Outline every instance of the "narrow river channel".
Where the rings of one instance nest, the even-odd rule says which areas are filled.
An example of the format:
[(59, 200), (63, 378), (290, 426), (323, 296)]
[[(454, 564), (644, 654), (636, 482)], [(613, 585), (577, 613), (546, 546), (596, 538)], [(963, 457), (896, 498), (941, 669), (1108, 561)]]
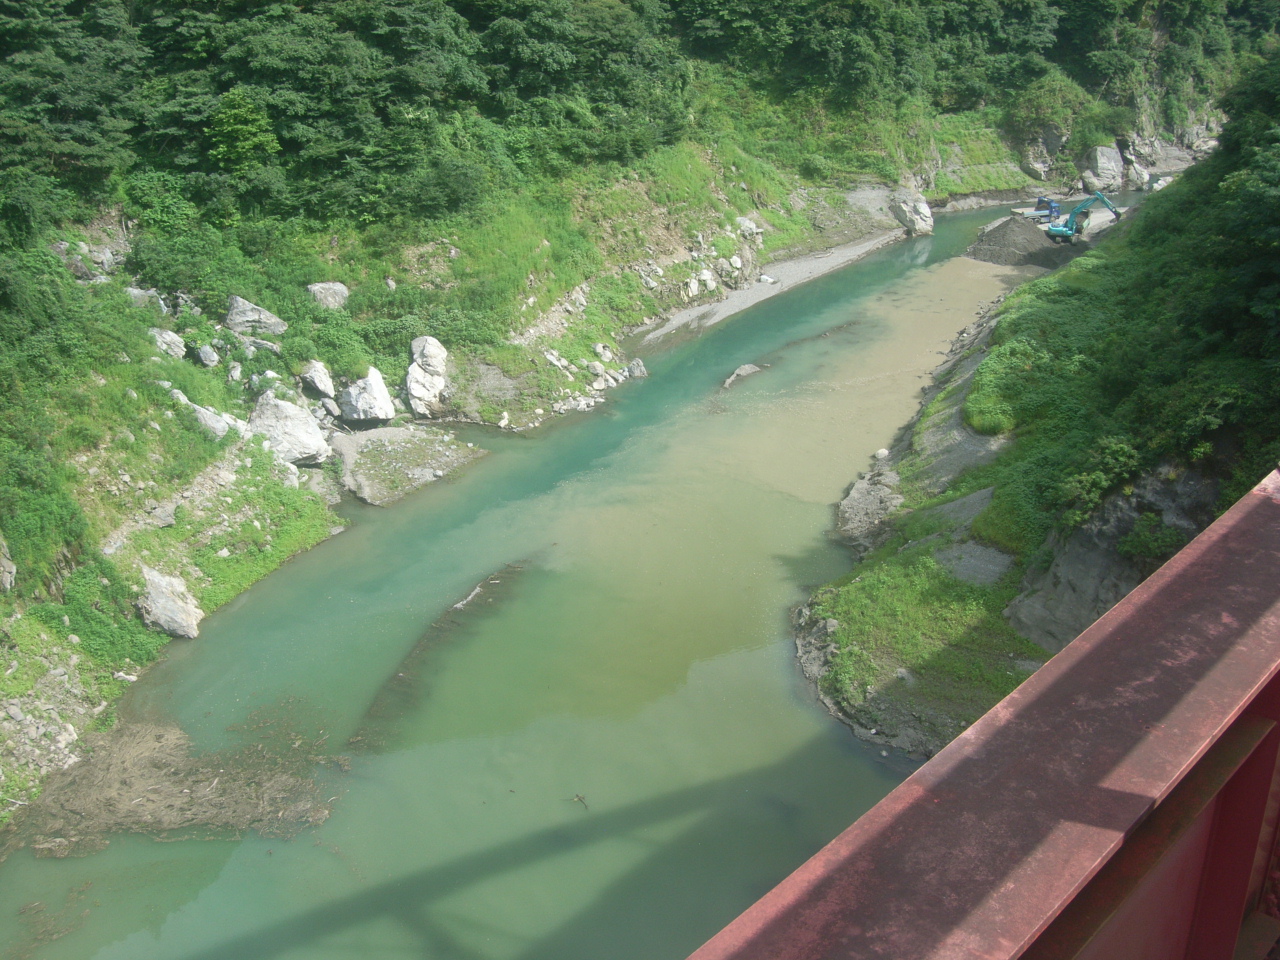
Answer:
[[(914, 411), (926, 373), (975, 308), (1018, 280), (1017, 271), (954, 258), (1000, 210), (939, 218), (937, 236), (909, 241), (765, 302), (679, 346), (646, 358), (652, 377), (623, 386), (594, 414), (555, 424), (534, 436), (466, 435), (494, 452), (469, 470), (390, 509), (350, 508), (351, 529), (289, 564), (204, 623), (199, 640), (181, 643), (132, 690), (125, 713), (180, 723), (202, 751), (235, 745), (234, 727), (263, 712), (295, 714), (350, 748), (349, 770), (320, 769), (332, 818), (290, 840), (258, 837), (168, 842), (128, 834), (92, 856), (52, 861), (21, 850), (0, 867), (0, 957), (132, 960), (427, 958), (431, 960), (679, 960), (884, 795), (910, 768), (861, 746), (816, 704), (795, 668), (786, 615), (811, 587), (848, 569), (848, 555), (829, 538), (833, 501)], [(726, 391), (719, 384), (745, 362), (768, 367)], [(452, 609), (483, 581), (485, 586), (463, 610)]]

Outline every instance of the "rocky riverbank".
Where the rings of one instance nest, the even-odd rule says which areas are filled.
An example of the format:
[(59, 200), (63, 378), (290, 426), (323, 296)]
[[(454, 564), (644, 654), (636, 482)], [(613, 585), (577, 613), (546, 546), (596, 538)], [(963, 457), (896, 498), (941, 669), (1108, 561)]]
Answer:
[[(1195, 470), (1163, 465), (1110, 496), (1070, 533), (1051, 535), (1045, 547), (1047, 562), (1030, 564), (975, 532), (992, 506), (994, 489), (967, 482), (958, 496), (951, 493), (960, 476), (992, 464), (1014, 438), (976, 433), (965, 421), (962, 408), (987, 351), (1000, 307), (996, 302), (958, 335), (932, 377), (920, 410), (889, 449), (879, 450), (869, 471), (853, 483), (835, 511), (837, 534), (851, 549), (857, 565), (848, 577), (820, 590), (795, 612), (795, 640), (800, 667), (830, 711), (864, 740), (920, 760), (933, 754), (1149, 575), (1158, 564), (1131, 547), (1148, 520), (1160, 519), (1160, 537), (1188, 540), (1211, 522), (1219, 484)], [(968, 252), (991, 262), (1042, 265), (1050, 246), (1034, 227), (1006, 219), (990, 226)]]

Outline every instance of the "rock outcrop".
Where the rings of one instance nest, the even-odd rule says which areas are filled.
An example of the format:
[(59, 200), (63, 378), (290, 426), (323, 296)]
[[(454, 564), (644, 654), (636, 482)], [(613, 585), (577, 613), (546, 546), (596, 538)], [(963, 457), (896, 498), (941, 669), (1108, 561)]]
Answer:
[(198, 636), (198, 625), (204, 615), (198, 604), (188, 591), (185, 581), (179, 577), (166, 575), (145, 565), (141, 565), (146, 588), (137, 604), (145, 622), (173, 636), (191, 638)]
[(366, 376), (345, 388), (339, 393), (337, 400), (343, 419), (352, 421), (387, 420), (395, 417), (396, 409), (380, 372), (371, 365)]
[(1119, 149), (1115, 147), (1100, 146), (1093, 149), (1088, 156), (1087, 168), (1081, 173), (1085, 192), (1108, 191), (1118, 189), (1123, 185), (1125, 177), (1125, 168), (1124, 159)]
[(10, 555), (6, 541), (0, 536), (0, 593), (9, 593), (15, 585), (17, 574), (17, 568)]
[(909, 236), (933, 234), (934, 224), (932, 212), (925, 197), (918, 192), (896, 194), (889, 201), (889, 210), (896, 220), (907, 229)]
[(760, 372), (762, 368), (754, 364), (747, 364), (739, 365), (735, 370), (723, 383), (722, 388), (726, 389), (732, 386), (736, 381), (744, 378), (756, 373)]
[(1193, 472), (1177, 474), (1167, 469), (1145, 476), (1135, 483), (1131, 494), (1116, 494), (1065, 539), (1055, 533), (1048, 542), (1054, 558), (1046, 570), (1032, 570), (1023, 581), (1023, 591), (1004, 611), (1013, 628), (1051, 653), (1059, 651), (1143, 581), (1153, 571), (1153, 562), (1123, 556), (1118, 549), (1122, 539), (1131, 533), (1142, 514), (1158, 514), (1163, 524), (1191, 539), (1212, 521), (1218, 485)]
[(130, 286), (125, 288), (125, 293), (136, 307), (155, 307), (161, 315), (167, 315), (170, 311), (156, 288), (144, 289)]
[(837, 526), (840, 537), (860, 555), (875, 547), (880, 538), (888, 534), (881, 522), (904, 502), (903, 496), (898, 493), (899, 476), (889, 465), (888, 458), (880, 458), (866, 475), (855, 482), (837, 507)]
[(424, 485), (441, 478), (459, 466), (484, 454), (483, 450), (461, 443), (451, 434), (436, 427), (383, 427), (360, 431), (349, 435), (334, 433), (333, 450), (342, 458), (344, 486), (365, 502), (375, 505), (387, 505)]
[(226, 435), (232, 427), (237, 427), (242, 435), (246, 433), (247, 427), (243, 422), (212, 409), (191, 403), (190, 408), (202, 427), (219, 440)]
[(424, 336), (415, 339), (411, 345), (414, 361), (410, 364), (406, 376), (406, 388), (409, 398), (409, 405), (415, 414), (422, 417), (430, 417), (441, 412), (443, 408), (442, 398), (447, 387), (447, 350), (435, 337)]
[(264, 435), (269, 443), (271, 451), (280, 459), (288, 463), (314, 464), (323, 462), (329, 457), (331, 450), (316, 418), (306, 409), (267, 393), (259, 399), (247, 427), (251, 433)]
[(350, 293), (349, 289), (343, 284), (339, 282), (323, 282), (308, 285), (307, 289), (319, 305), (327, 309), (343, 309), (346, 303)]
[(189, 408), (195, 416), (199, 424), (217, 439), (224, 437), (234, 427), (241, 436), (248, 436), (248, 424), (229, 414), (193, 403), (179, 390), (170, 390), (170, 397), (180, 404)]
[(257, 334), (277, 337), (287, 331), (288, 326), (286, 322), (270, 312), (236, 295), (229, 297), (228, 312), (224, 321), (225, 325), (234, 332), (248, 335)]
[(186, 352), (186, 344), (182, 337), (171, 331), (153, 327), (149, 330), (158, 350), (167, 355), (176, 359), (182, 359)]

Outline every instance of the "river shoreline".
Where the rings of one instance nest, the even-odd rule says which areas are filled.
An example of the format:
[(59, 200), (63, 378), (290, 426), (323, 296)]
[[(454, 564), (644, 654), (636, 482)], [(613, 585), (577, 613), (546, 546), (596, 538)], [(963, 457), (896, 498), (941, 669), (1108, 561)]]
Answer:
[(704, 330), (796, 286), (833, 272), (858, 261), (887, 246), (905, 239), (910, 235), (904, 228), (878, 232), (857, 241), (838, 245), (797, 257), (772, 262), (767, 265), (768, 272), (750, 286), (729, 291), (725, 297), (711, 304), (700, 304), (684, 308), (655, 322), (656, 327), (641, 328), (635, 332), (644, 346), (652, 346), (683, 329)]
[[(747, 289), (736, 291), (715, 304), (687, 308), (668, 318), (658, 332), (670, 333), (685, 327), (701, 330), (733, 316), (784, 291), (847, 266), (894, 242), (905, 238), (905, 231), (896, 229), (881, 232), (856, 242), (839, 245), (823, 251), (773, 263), (766, 268), (778, 283), (758, 282)], [(666, 349), (676, 345), (664, 336), (659, 349)], [(97, 737), (112, 737), (111, 732), (105, 732)]]
[[(1011, 287), (1005, 294), (979, 309), (977, 319), (954, 334), (943, 359), (930, 374), (914, 415), (899, 428), (890, 447), (878, 452), (869, 469), (851, 483), (844, 499), (833, 508), (833, 533), (849, 547), (853, 561), (850, 573), (861, 565), (867, 554), (891, 540), (902, 500), (898, 468), (916, 452), (914, 435), (934, 399), (945, 389), (956, 387), (954, 403), (957, 412), (997, 323), (997, 313), (1006, 296), (1036, 277), (1032, 276)], [(879, 718), (875, 723), (850, 714), (821, 685), (837, 646), (831, 641), (839, 623), (816, 614), (813, 607), (832, 588), (824, 586), (790, 612), (797, 664), (818, 701), (859, 740), (882, 749), (882, 758), (894, 751), (914, 762), (930, 758), (952, 738), (939, 736), (938, 728), (956, 725), (955, 719), (913, 700), (908, 708), (875, 692), (867, 697)], [(1003, 444), (992, 444), (990, 448), (963, 452), (953, 466), (956, 472), (989, 460)], [(914, 684), (914, 678), (899, 671), (896, 682)]]

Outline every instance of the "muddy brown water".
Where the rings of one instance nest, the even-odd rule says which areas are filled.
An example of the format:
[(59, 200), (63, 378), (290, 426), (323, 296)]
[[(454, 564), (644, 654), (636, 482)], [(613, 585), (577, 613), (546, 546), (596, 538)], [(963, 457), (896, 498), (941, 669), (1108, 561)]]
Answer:
[[(351, 507), (352, 529), (289, 564), (206, 621), (198, 641), (173, 644), (169, 658), (139, 681), (122, 711), (133, 723), (180, 730), (197, 756), (230, 757), (252, 745), (255, 717), (265, 716), (350, 759), (309, 770), (329, 818), (291, 837), (214, 831), (194, 840), (114, 832), (106, 849), (85, 858), (47, 859), (23, 849), (0, 866), (0, 956), (146, 960), (387, 957), (462, 960), (679, 960), (891, 789), (910, 767), (862, 747), (817, 705), (795, 666), (786, 615), (810, 588), (847, 570), (848, 555), (828, 537), (834, 501), (914, 411), (926, 376), (951, 336), (1022, 275), (1017, 270), (955, 258), (994, 211), (940, 218), (937, 236), (909, 241), (763, 303), (695, 340), (646, 359), (653, 376), (617, 390), (602, 410), (524, 437), (472, 434), (494, 452), (460, 476), (385, 510)], [(765, 368), (726, 391), (718, 386), (740, 363)]]

